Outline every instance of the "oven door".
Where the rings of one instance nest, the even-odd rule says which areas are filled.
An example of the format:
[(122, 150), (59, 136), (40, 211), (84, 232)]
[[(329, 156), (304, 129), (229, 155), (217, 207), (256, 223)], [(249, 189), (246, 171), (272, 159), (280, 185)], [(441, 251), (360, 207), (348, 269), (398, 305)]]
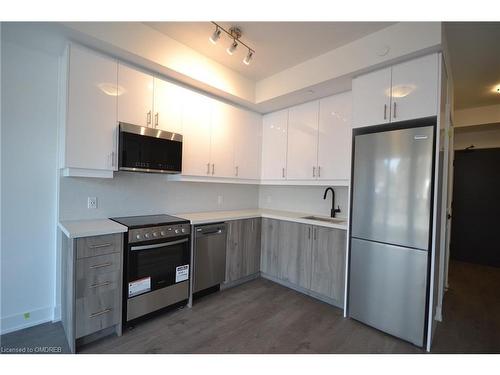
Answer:
[(127, 171), (152, 172), (159, 173), (180, 173), (182, 166), (182, 135), (161, 130), (143, 127), (124, 123), (120, 123), (119, 150), (119, 169)]
[(127, 290), (127, 294), (128, 298), (173, 285), (177, 283), (189, 280), (190, 263), (190, 250), (189, 237), (185, 236), (160, 242), (143, 244), (130, 244), (128, 250), (127, 281), (128, 285)]

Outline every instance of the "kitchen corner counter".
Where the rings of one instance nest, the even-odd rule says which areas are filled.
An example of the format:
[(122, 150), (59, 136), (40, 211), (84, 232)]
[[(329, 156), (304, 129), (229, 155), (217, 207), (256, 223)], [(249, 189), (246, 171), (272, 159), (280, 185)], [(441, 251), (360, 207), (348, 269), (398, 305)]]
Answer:
[[(287, 211), (264, 209), (248, 209), (246, 210), (216, 211), (175, 214), (177, 216), (189, 220), (191, 224), (195, 225), (244, 219), (255, 218), (260, 217), (281, 220), (326, 227), (344, 230), (347, 230), (347, 219), (343, 218), (346, 222), (340, 224), (302, 218), (305, 216), (313, 216), (309, 213), (304, 213)], [(318, 217), (327, 217), (319, 215), (314, 215)]]
[(94, 219), (90, 220), (74, 220), (60, 221), (58, 225), (64, 234), (70, 239), (84, 237), (94, 236), (127, 232), (128, 228), (127, 227), (109, 219)]

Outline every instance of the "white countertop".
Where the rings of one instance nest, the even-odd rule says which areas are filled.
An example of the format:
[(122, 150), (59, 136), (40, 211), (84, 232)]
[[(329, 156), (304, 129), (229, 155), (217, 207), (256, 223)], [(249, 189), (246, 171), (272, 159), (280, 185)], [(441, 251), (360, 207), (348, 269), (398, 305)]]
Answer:
[[(340, 224), (331, 223), (317, 220), (304, 219), (303, 216), (312, 216), (312, 214), (286, 211), (263, 209), (249, 209), (245, 210), (217, 211), (174, 214), (175, 216), (183, 218), (190, 221), (193, 225), (225, 221), (261, 217), (269, 218), (273, 219), (291, 221), (300, 223), (333, 228), (344, 230), (347, 230), (347, 222)], [(320, 215), (313, 215), (320, 217), (327, 217)], [(347, 219), (338, 217), (340, 219)]]
[(94, 219), (90, 220), (71, 220), (58, 222), (59, 227), (65, 234), (69, 238), (76, 238), (94, 236), (107, 234), (122, 233), (127, 232), (128, 228), (127, 227), (109, 219)]

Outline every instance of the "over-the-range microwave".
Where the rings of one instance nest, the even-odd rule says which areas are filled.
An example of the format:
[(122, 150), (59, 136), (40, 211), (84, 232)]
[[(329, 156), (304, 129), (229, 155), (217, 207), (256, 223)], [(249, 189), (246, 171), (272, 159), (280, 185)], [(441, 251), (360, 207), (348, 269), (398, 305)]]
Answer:
[(119, 170), (126, 171), (146, 172), (155, 173), (181, 173), (182, 163), (182, 135), (158, 129), (139, 126), (121, 122), (119, 124)]

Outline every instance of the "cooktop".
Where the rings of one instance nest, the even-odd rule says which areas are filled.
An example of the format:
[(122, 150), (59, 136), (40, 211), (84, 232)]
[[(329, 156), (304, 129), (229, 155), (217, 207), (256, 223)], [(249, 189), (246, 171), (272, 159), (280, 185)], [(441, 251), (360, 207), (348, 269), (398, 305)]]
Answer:
[(175, 224), (189, 223), (189, 221), (185, 219), (169, 215), (163, 214), (156, 215), (134, 216), (127, 217), (109, 218), (112, 220), (126, 226), (130, 229), (164, 225)]

